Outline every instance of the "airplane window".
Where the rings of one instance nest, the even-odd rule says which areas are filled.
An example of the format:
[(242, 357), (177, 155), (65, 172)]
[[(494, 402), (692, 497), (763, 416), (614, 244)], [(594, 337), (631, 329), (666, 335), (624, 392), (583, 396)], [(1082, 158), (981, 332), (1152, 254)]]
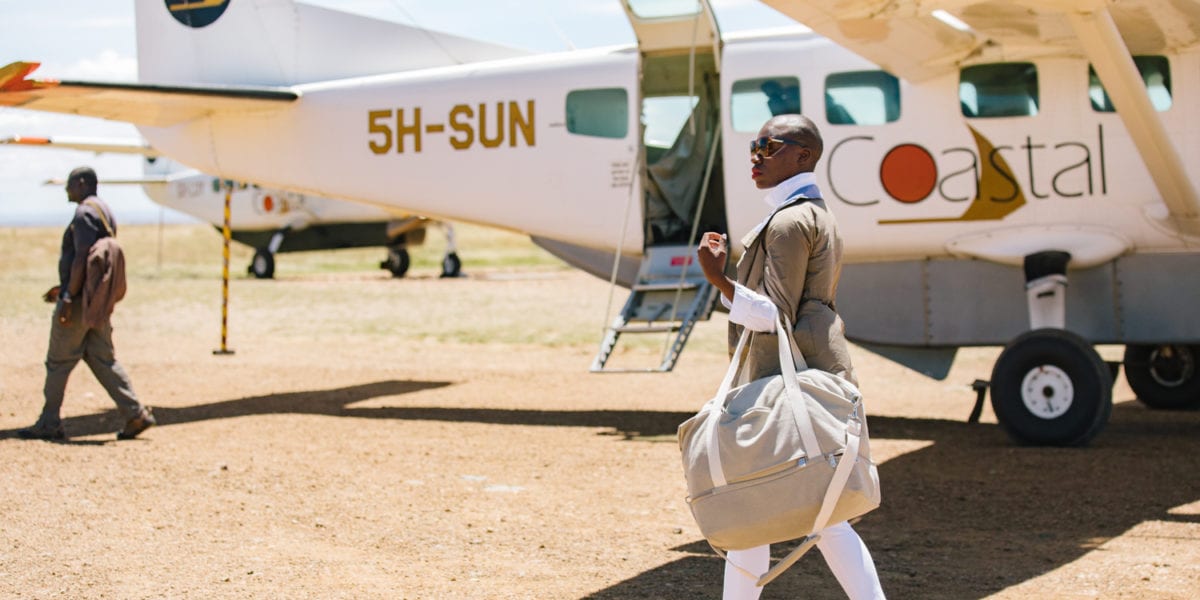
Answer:
[(566, 122), (568, 131), (576, 134), (617, 139), (626, 137), (629, 126), (629, 115), (628, 94), (624, 88), (604, 88), (602, 89), (578, 90), (569, 92), (566, 99)]
[(897, 78), (883, 71), (862, 71), (830, 74), (826, 80), (826, 119), (830, 124), (847, 125), (880, 125), (895, 121), (899, 118), (900, 106), (899, 82)]
[[(1144, 82), (1151, 101), (1156, 110), (1160, 112), (1168, 110), (1172, 105), (1172, 87), (1168, 59), (1163, 56), (1133, 56), (1134, 62)], [(1089, 95), (1093, 110), (1100, 112), (1114, 112), (1115, 108), (1110, 99), (1093, 67), (1089, 65)]]
[(673, 144), (681, 129), (686, 125), (691, 114), (699, 99), (693, 96), (669, 96), (665, 97), (648, 97), (643, 100), (643, 112), (645, 127), (644, 141), (647, 146), (669, 147)]
[(1038, 114), (1039, 100), (1038, 78), (1035, 65), (1031, 63), (998, 63), (964, 67), (960, 73), (960, 103), (964, 116), (982, 118), (1032, 116)]
[(730, 102), (731, 122), (734, 130), (740, 132), (757, 132), (765, 121), (774, 116), (781, 114), (800, 113), (800, 87), (799, 80), (793, 77), (772, 77), (741, 80), (733, 84)]

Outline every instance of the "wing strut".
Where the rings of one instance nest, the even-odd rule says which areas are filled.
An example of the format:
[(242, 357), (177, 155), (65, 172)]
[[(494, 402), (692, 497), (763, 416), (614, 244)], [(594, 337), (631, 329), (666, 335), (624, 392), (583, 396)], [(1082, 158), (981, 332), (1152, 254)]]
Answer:
[(1101, 7), (1091, 12), (1066, 11), (1066, 15), (1079, 41), (1110, 96), (1170, 213), (1164, 219), (1171, 230), (1191, 236), (1200, 235), (1200, 199), (1176, 148), (1151, 102), (1136, 66), (1107, 8)]

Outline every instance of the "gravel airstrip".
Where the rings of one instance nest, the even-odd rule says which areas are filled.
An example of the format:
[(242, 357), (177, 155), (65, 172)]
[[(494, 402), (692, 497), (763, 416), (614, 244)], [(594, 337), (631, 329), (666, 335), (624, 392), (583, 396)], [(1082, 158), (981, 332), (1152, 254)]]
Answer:
[[(82, 364), (66, 390), (67, 443), (19, 440), (14, 431), (35, 421), (40, 407), (50, 309), (38, 296), (54, 282), (60, 228), (0, 228), (0, 597), (30, 599), (114, 598), (647, 599), (720, 598), (721, 566), (699, 534), (687, 506), (674, 429), (713, 393), (725, 368), (724, 313), (698, 326), (675, 371), (664, 374), (589, 374), (604, 324), (626, 297), (601, 280), (568, 268), (516, 235), (463, 226), (458, 239), (466, 278), (439, 279), (440, 239), (434, 232), (402, 281), (377, 268), (382, 248), (278, 256), (276, 281), (257, 281), (244, 274), (251, 251), (234, 247), (225, 355), (221, 351), (221, 237), (198, 226), (127, 226), (120, 236), (129, 258), (130, 292), (113, 317), (117, 351), (140, 397), (156, 409), (160, 424), (133, 441), (117, 442), (114, 405)], [(1119, 379), (1111, 422), (1088, 448), (1026, 448), (1011, 444), (985, 405), (980, 424), (966, 423), (975, 399), (971, 381), (988, 378), (998, 348), (965, 349), (945, 381), (927, 379), (856, 347), (854, 356), (868, 407), (872, 444), (883, 482), (884, 505), (855, 524), (874, 555), (885, 590), (893, 599), (1200, 598), (1200, 413), (1148, 411)], [(844, 597), (815, 552), (766, 588), (763, 599)], [(632, 343), (614, 359), (627, 366), (657, 365), (662, 341)], [(1104, 347), (1105, 358), (1120, 358), (1120, 347)]]

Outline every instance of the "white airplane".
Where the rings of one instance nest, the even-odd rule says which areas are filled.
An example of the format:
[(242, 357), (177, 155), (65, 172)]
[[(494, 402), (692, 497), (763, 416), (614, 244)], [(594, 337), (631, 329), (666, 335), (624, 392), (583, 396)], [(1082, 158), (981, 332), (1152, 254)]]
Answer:
[[(225, 180), (180, 165), (140, 140), (101, 139), (64, 136), (44, 137), (10, 135), (0, 138), (0, 144), (87, 151), (98, 153), (135, 154), (145, 157), (144, 178), (101, 179), (103, 185), (140, 185), (148, 197), (155, 202), (212, 224), (219, 230), (224, 226), (224, 201), (227, 186), (232, 186), (230, 201), (231, 239), (256, 249), (247, 272), (261, 279), (274, 278), (276, 253), (346, 248), (384, 246), (388, 252), (379, 267), (389, 270), (394, 277), (404, 277), (411, 263), (408, 246), (423, 244), (432, 220), (402, 211), (298, 193), (278, 188), (264, 188), (255, 184)], [(457, 254), (453, 228), (449, 223), (441, 223), (447, 241), (442, 263), (442, 277), (458, 277), (461, 273), (461, 261)]]
[(140, 83), (134, 84), (28, 79), (33, 63), (13, 63), (0, 72), (0, 105), (104, 117), (135, 123), (156, 148), (207, 173), (520, 231), (577, 266), (633, 287), (630, 299), (602, 346), (594, 368), (602, 370), (617, 336), (635, 327), (677, 331), (660, 368), (670, 368), (695, 319), (706, 318), (712, 299), (691, 262), (696, 233), (715, 228), (739, 240), (763, 216), (744, 144), (773, 113), (802, 112), (819, 123), (826, 142), (819, 180), (847, 240), (839, 306), (852, 340), (935, 376), (944, 376), (958, 346), (1006, 345), (990, 376), (992, 405), (1002, 427), (1021, 443), (1079, 445), (1091, 440), (1109, 420), (1113, 372), (1092, 345), (1125, 344), (1125, 375), (1141, 400), (1156, 408), (1200, 406), (1200, 321), (1192, 314), (1200, 294), (1200, 222), (1195, 181), (1182, 166), (1200, 158), (1200, 61), (1198, 0), (956, 0), (766, 1), (813, 28), (722, 36), (707, 1), (622, 0), (638, 45), (427, 67), (403, 59), (444, 34), (363, 19), (286, 0), (137, 0)]

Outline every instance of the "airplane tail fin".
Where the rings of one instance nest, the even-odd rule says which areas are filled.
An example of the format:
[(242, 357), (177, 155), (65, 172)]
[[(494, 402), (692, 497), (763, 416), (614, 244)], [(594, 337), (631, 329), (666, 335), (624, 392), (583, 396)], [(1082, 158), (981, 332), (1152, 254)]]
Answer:
[(282, 86), (528, 55), (528, 51), (285, 0), (136, 0), (136, 22), (140, 81), (162, 83), (261, 85)]

